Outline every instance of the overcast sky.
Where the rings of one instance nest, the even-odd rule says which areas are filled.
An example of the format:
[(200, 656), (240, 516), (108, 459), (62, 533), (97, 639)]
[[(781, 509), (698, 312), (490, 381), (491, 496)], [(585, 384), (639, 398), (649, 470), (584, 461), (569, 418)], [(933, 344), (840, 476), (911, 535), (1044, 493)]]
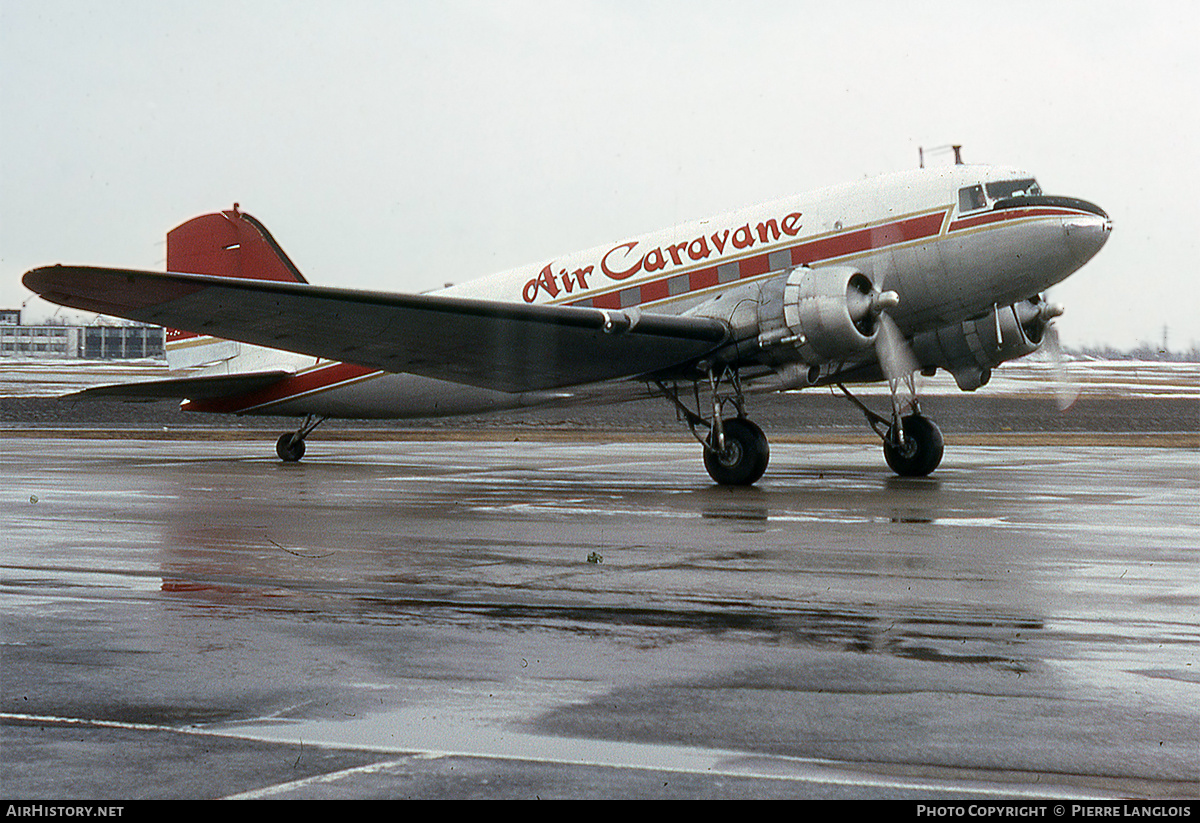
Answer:
[(240, 205), (266, 224), (312, 283), (417, 292), (825, 185), (917, 166), (918, 147), (961, 142), (967, 161), (1018, 165), (1035, 173), (1046, 191), (1094, 200), (1114, 217), (1114, 235), (1096, 259), (1051, 294), (1068, 308), (1059, 325), (1067, 345), (1160, 343), (1166, 325), (1172, 349), (1200, 343), (1197, 228), (1187, 209), (1200, 191), (1196, 150), (1200, 97), (1200, 4), (1187, 0), (1151, 2), (696, 2), (420, 2), (207, 0), (203, 3), (0, 0), (0, 307), (27, 304), (32, 318), (55, 310), (22, 289), (19, 276), (30, 267), (54, 262), (163, 268), (165, 231), (197, 214)]

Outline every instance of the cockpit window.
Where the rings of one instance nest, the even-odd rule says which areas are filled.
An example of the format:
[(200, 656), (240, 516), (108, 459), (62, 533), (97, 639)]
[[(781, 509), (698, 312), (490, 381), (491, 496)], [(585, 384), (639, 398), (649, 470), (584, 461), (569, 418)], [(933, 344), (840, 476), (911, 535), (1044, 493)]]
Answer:
[(962, 188), (959, 192), (959, 212), (965, 212), (972, 211), (977, 209), (984, 208), (987, 204), (984, 194), (984, 190), (982, 185), (974, 185), (974, 186)]
[(993, 200), (999, 200), (1021, 196), (1041, 196), (1042, 191), (1035, 179), (1030, 178), (1016, 180), (988, 183), (986, 189), (988, 197)]

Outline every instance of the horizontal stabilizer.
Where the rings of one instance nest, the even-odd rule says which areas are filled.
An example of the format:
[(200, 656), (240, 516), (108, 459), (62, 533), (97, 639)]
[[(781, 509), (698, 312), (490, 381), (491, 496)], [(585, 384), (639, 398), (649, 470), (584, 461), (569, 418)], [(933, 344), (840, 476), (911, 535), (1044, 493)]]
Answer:
[(408, 373), (513, 393), (556, 388), (653, 373), (690, 363), (726, 342), (729, 330), (723, 322), (708, 318), (517, 303), (443, 296), (384, 293), (314, 286), (305, 283), (75, 266), (51, 266), (27, 271), (22, 282), (52, 303), (397, 373)]
[(264, 371), (260, 372), (230, 375), (215, 375), (169, 379), (135, 383), (96, 386), (60, 397), (60, 400), (80, 401), (85, 400), (113, 400), (129, 402), (145, 402), (188, 399), (197, 400), (236, 396), (263, 389), (291, 375), (288, 371)]

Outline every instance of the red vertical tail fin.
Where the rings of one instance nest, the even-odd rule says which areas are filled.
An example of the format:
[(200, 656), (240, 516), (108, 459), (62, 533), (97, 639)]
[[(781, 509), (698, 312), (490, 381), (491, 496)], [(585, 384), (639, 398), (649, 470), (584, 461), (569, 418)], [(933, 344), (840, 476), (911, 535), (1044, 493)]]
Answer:
[(269, 232), (258, 220), (242, 212), (235, 203), (233, 209), (194, 218), (168, 232), (166, 255), (167, 270), (173, 272), (303, 283), (307, 281)]
[[(166, 239), (166, 268), (172, 272), (302, 283), (307, 281), (269, 232), (258, 220), (242, 212), (236, 203), (231, 210), (203, 215), (187, 221), (168, 232)], [(166, 353), (169, 367), (173, 369), (225, 363), (227, 368), (241, 351), (241, 344), (168, 328), (166, 334)]]

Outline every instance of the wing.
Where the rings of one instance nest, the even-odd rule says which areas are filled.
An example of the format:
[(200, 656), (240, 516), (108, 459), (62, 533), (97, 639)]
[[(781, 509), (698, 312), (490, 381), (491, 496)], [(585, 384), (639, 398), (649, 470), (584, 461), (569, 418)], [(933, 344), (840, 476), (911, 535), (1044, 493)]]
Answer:
[(49, 301), (70, 307), (396, 372), (404, 372), (510, 392), (541, 390), (651, 373), (688, 363), (720, 346), (728, 336), (726, 324), (712, 319), (501, 302), (426, 295), (405, 295), (321, 287), (308, 284), (78, 266), (52, 266), (30, 270), (23, 278), (24, 285)]

